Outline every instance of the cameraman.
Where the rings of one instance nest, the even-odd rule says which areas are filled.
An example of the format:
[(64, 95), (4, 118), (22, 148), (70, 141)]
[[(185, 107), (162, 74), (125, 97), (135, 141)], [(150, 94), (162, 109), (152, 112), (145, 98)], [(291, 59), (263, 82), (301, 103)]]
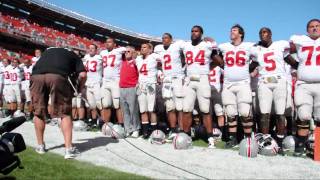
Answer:
[(38, 146), (35, 150), (40, 154), (44, 154), (45, 152), (44, 134), (45, 126), (45, 117), (47, 117), (48, 111), (48, 106), (49, 94), (51, 98), (52, 113), (51, 111), (50, 114), (51, 118), (61, 118), (61, 129), (64, 136), (65, 146), (65, 159), (71, 159), (76, 157), (77, 153), (76, 148), (72, 146), (72, 131), (73, 123), (72, 124), (71, 110), (72, 98), (73, 94), (72, 87), (69, 83), (68, 78), (75, 73), (80, 83), (78, 91), (80, 93), (86, 80), (86, 75), (85, 68), (80, 58), (73, 52), (67, 49), (59, 47), (51, 47), (46, 50), (33, 68), (30, 85), (32, 104), (35, 118), (34, 119), (35, 129), (37, 138)]

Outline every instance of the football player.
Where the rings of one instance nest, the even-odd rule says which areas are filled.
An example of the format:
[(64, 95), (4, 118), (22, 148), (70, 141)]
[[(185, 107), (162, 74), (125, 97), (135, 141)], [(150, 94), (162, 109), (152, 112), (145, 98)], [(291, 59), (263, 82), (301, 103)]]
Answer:
[(9, 73), (12, 68), (11, 63), (10, 65), (11, 61), (8, 59), (4, 59), (2, 60), (3, 68), (2, 66), (3, 78), (3, 94), (4, 100), (6, 104), (8, 112), (11, 115), (13, 115), (14, 112), (11, 109), (12, 97), (11, 88), (12, 90), (11, 86), (10, 73)]
[(11, 65), (12, 67), (9, 72), (10, 76), (11, 93), (12, 101), (10, 104), (11, 108), (10, 108), (12, 112), (13, 112), (15, 116), (20, 116), (22, 112), (21, 111), (21, 83), (24, 78), (23, 74), (23, 70), (19, 67), (19, 60), (17, 59), (13, 59)]
[(41, 50), (39, 49), (35, 49), (34, 53), (35, 55), (32, 59), (32, 65), (33, 65), (40, 59), (41, 55)]
[(106, 41), (106, 47), (107, 49), (100, 52), (103, 62), (103, 69), (102, 88), (101, 86), (102, 94), (102, 109), (101, 113), (102, 119), (105, 123), (110, 121), (111, 113), (111, 106), (116, 110), (116, 116), (119, 124), (123, 125), (123, 121), (122, 114), (120, 107), (120, 90), (119, 83), (120, 71), (120, 67), (122, 60), (123, 55), (127, 49), (124, 47), (117, 47), (116, 43), (114, 38), (109, 37)]
[(172, 35), (169, 33), (164, 33), (162, 37), (162, 44), (155, 47), (154, 52), (160, 55), (161, 59), (162, 69), (164, 76), (162, 82), (162, 96), (165, 101), (166, 110), (168, 115), (168, 118), (170, 129), (168, 140), (172, 140), (174, 136), (178, 133), (177, 122), (177, 116), (181, 122), (182, 114), (182, 110), (183, 94), (182, 89), (183, 85), (184, 73), (182, 66), (181, 51), (181, 42), (172, 43)]
[(203, 31), (203, 27), (196, 25), (191, 28), (191, 41), (184, 43), (183, 48), (183, 52), (185, 57), (186, 67), (186, 76), (184, 84), (183, 91), (185, 95), (183, 102), (183, 131), (189, 135), (191, 135), (192, 115), (196, 99), (198, 100), (199, 104), (200, 111), (202, 112), (203, 122), (206, 129), (209, 144), (209, 148), (215, 148), (213, 135), (212, 132), (212, 118), (210, 114), (210, 107), (211, 89), (208, 77), (210, 69), (209, 67), (212, 60), (212, 51), (216, 51), (216, 42), (205, 41), (202, 39)]
[[(218, 48), (220, 52), (220, 55), (216, 54), (214, 57), (215, 61), (224, 66), (224, 83), (222, 93), (222, 101), (226, 112), (229, 131), (229, 139), (224, 147), (228, 148), (232, 148), (238, 144), (237, 139), (237, 115), (240, 118), (244, 131), (245, 136), (251, 136), (252, 131), (253, 121), (251, 109), (252, 99), (252, 94), (250, 84), (250, 75), (249, 71), (250, 57), (250, 50), (254, 43), (247, 42), (243, 42), (245, 35), (244, 29), (239, 25), (237, 24), (231, 27), (230, 36), (231, 42), (220, 44)], [(221, 54), (223, 58), (220, 57)]]
[[(259, 105), (261, 114), (260, 123), (260, 129), (263, 134), (269, 134), (270, 119), (270, 115), (272, 107), (273, 103), (276, 116), (277, 141), (280, 148), (286, 132), (286, 121), (284, 113), (287, 101), (287, 76), (285, 68), (285, 62), (297, 62), (289, 54), (290, 50), (290, 46), (288, 41), (272, 41), (272, 33), (270, 29), (266, 27), (262, 27), (259, 32), (260, 40), (251, 50), (252, 56), (252, 60), (259, 63), (259, 74), (258, 91)], [(296, 65), (293, 67), (296, 68)]]
[[(216, 67), (211, 66), (209, 76), (209, 81), (211, 88), (211, 104), (210, 102), (211, 109), (210, 107), (211, 112), (215, 112), (213, 113), (217, 118), (217, 124), (220, 131), (225, 135), (224, 130), (225, 122), (223, 106), (222, 101), (221, 93), (221, 89), (222, 85), (221, 80), (223, 73), (223, 69), (219, 66), (214, 66)], [(218, 137), (214, 137), (215, 139)]]
[(24, 95), (25, 101), (28, 108), (28, 115), (31, 120), (32, 116), (32, 108), (31, 103), (30, 86), (30, 79), (32, 72), (33, 65), (31, 60), (27, 58), (25, 58), (24, 61), (23, 71), (24, 75), (24, 81), (22, 81), (22, 88), (21, 88)]
[(141, 45), (141, 56), (138, 56), (136, 60), (136, 64), (139, 72), (138, 87), (137, 91), (139, 107), (140, 108), (143, 138), (148, 138), (149, 134), (149, 116), (150, 118), (151, 132), (157, 128), (157, 117), (155, 111), (154, 113), (156, 94), (155, 96), (156, 91), (157, 75), (158, 65), (158, 61), (160, 61), (160, 55), (153, 53), (153, 45), (149, 43), (145, 43)]
[(86, 97), (88, 101), (89, 105), (89, 107), (91, 115), (91, 121), (87, 122), (91, 125), (97, 124), (97, 122), (98, 114), (97, 109), (102, 110), (101, 93), (102, 70), (103, 68), (102, 62), (102, 58), (101, 56), (97, 54), (97, 47), (94, 43), (89, 46), (89, 53), (85, 55), (84, 60), (84, 64), (86, 68), (87, 72), (87, 80), (85, 85), (86, 87)]
[(290, 38), (291, 46), (292, 53), (297, 53), (299, 64), (297, 72), (297, 79), (295, 92), (294, 97), (295, 106), (297, 107), (298, 119), (297, 124), (298, 128), (297, 133), (297, 140), (294, 155), (299, 156), (303, 155), (305, 147), (305, 142), (307, 141), (309, 130), (309, 121), (314, 118), (317, 127), (319, 127), (320, 117), (320, 52), (320, 19), (311, 19), (307, 24), (307, 35), (294, 35)]

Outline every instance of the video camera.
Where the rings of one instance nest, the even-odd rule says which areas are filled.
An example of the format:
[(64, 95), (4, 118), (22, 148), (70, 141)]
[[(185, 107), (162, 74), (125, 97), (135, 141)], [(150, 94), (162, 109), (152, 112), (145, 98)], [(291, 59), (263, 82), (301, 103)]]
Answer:
[(19, 153), (26, 149), (26, 145), (23, 138), (21, 134), (17, 133), (9, 133), (13, 130), (22, 124), (26, 121), (26, 119), (23, 115), (22, 117), (17, 117), (7, 121), (3, 123), (0, 127), (0, 174), (4, 174), (4, 175), (8, 174), (18, 167), (21, 168), (21, 162), (18, 156), (14, 154)]

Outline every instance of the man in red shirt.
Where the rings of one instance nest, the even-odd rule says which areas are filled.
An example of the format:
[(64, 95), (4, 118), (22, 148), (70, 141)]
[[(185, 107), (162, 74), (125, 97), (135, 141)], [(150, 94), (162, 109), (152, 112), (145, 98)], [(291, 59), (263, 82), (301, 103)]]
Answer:
[(137, 101), (136, 87), (138, 80), (138, 71), (137, 67), (135, 63), (135, 53), (136, 53), (134, 48), (130, 46), (126, 47), (125, 55), (125, 59), (123, 61), (121, 65), (120, 74), (120, 79), (119, 83), (120, 89), (120, 105), (123, 111), (124, 119), (124, 125), (127, 136), (130, 136), (135, 138), (139, 137), (140, 123), (139, 116), (138, 112), (139, 112)]

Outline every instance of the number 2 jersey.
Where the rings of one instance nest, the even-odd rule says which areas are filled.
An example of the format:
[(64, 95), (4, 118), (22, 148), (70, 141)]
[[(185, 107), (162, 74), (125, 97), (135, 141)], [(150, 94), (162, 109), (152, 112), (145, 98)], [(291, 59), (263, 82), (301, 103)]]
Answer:
[(161, 62), (162, 66), (163, 73), (165, 77), (183, 77), (184, 75), (184, 71), (182, 67), (181, 59), (182, 45), (183, 42), (182, 41), (178, 41), (174, 43), (172, 43), (166, 50), (164, 46), (165, 45), (158, 45), (154, 48), (154, 52), (160, 55)]
[(219, 51), (223, 56), (224, 66), (224, 83), (232, 83), (237, 82), (246, 81), (250, 82), (249, 65), (250, 63), (251, 51), (250, 51), (254, 43), (248, 42), (243, 42), (240, 44), (236, 46), (228, 42), (229, 43), (224, 43), (219, 45), (218, 47)]
[(308, 36), (304, 35), (297, 36), (299, 35), (294, 35), (290, 38), (290, 42), (294, 44), (296, 48), (297, 52), (297, 57), (299, 62), (298, 71), (297, 69), (298, 80), (309, 82), (320, 82), (320, 37), (315, 40), (312, 39)]
[(85, 67), (87, 71), (87, 75), (86, 86), (88, 86), (96, 84), (100, 84), (102, 79), (102, 75), (103, 67), (102, 57), (100, 55), (96, 55), (92, 56), (88, 54), (84, 56), (83, 60)]
[(279, 76), (283, 78), (286, 78), (287, 74), (286, 76), (285, 63), (284, 58), (288, 56), (290, 52), (290, 46), (289, 42), (285, 41), (274, 41), (270, 46), (266, 48), (258, 45), (253, 46), (251, 50), (252, 58), (253, 61), (255, 61), (259, 63), (259, 78), (261, 79), (265, 77), (274, 76)]

